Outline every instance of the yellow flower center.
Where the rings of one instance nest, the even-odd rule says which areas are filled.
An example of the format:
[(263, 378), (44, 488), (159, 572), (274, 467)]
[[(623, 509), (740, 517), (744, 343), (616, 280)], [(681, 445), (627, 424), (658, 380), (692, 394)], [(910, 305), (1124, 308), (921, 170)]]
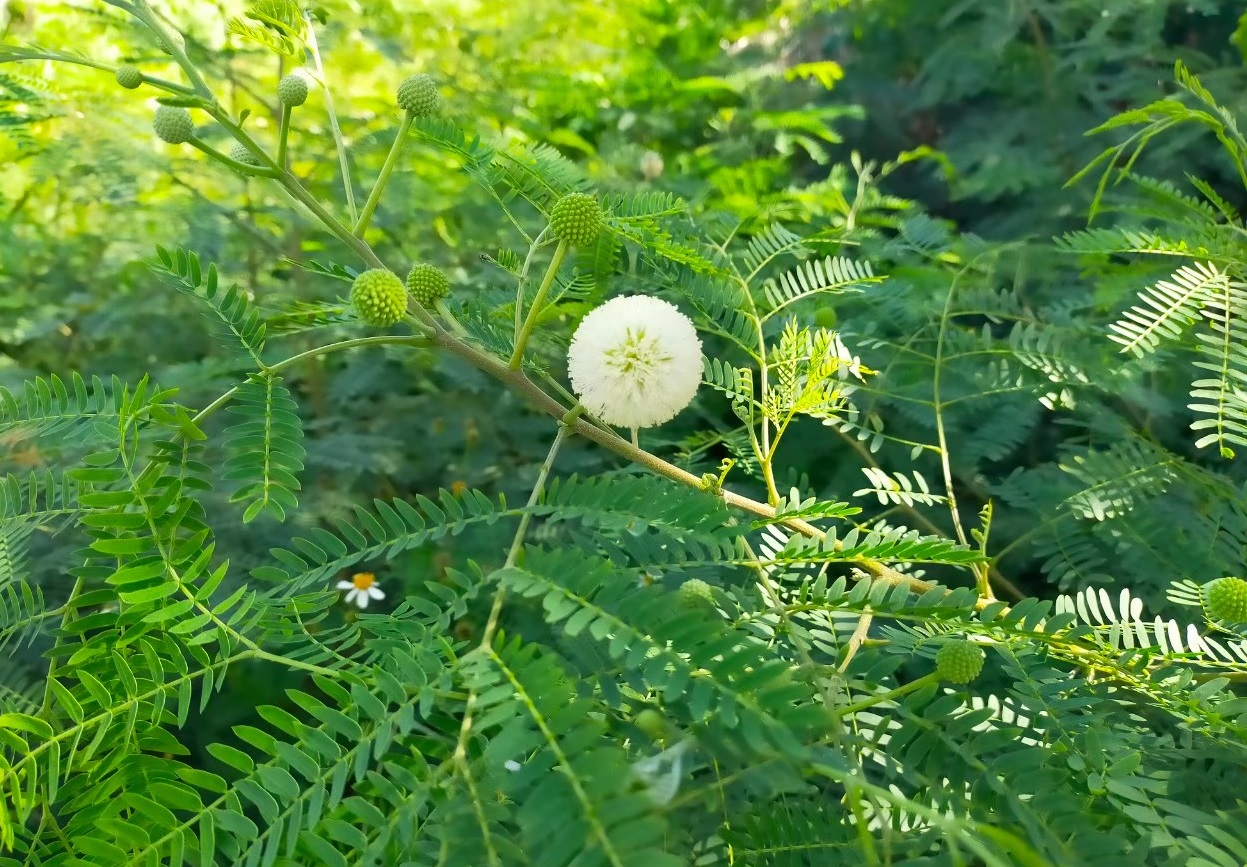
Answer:
[(358, 573), (352, 576), (351, 580), (355, 588), (361, 591), (365, 591), (372, 587), (377, 582), (373, 573), (364, 572)]
[(663, 351), (658, 341), (645, 333), (643, 329), (634, 330), (630, 328), (626, 331), (625, 338), (615, 346), (605, 352), (605, 357), (621, 373), (632, 376), (640, 380), (647, 380), (652, 376), (654, 368), (671, 360), (670, 355)]

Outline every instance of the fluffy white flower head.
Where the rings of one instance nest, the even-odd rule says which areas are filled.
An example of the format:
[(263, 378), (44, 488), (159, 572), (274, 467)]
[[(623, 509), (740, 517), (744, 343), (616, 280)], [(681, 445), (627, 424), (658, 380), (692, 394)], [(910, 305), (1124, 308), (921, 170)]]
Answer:
[(648, 428), (668, 421), (691, 402), (702, 379), (701, 343), (691, 320), (668, 302), (648, 296), (625, 296), (614, 298), (585, 316), (573, 337), (568, 358), (569, 377), (574, 391), (589, 412), (606, 423), (629, 428)]
[(355, 574), (350, 580), (339, 581), (335, 587), (339, 590), (346, 590), (345, 602), (355, 604), (362, 609), (367, 608), (370, 600), (381, 600), (385, 598), (384, 592), (379, 588), (373, 573), (364, 572)]

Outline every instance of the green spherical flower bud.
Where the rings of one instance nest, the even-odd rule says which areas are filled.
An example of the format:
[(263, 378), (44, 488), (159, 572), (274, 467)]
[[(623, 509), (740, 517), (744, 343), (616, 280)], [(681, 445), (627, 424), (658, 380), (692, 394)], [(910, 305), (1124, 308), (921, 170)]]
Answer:
[(700, 579), (693, 578), (686, 581), (678, 588), (677, 594), (680, 604), (689, 607), (714, 606), (715, 602), (710, 585), (706, 582)]
[(437, 300), (449, 295), (449, 280), (443, 272), (434, 266), (424, 263), (418, 263), (412, 267), (407, 277), (406, 285), (409, 292), (422, 306), (429, 307)]
[(261, 162), (246, 146), (241, 143), (234, 143), (229, 153), (229, 157), (235, 161), (254, 166), (260, 166)]
[[(173, 51), (169, 42), (162, 35), (158, 39), (158, 44), (160, 48), (165, 54), (172, 55)], [(184, 36), (180, 33), (175, 32), (173, 35), (174, 42), (178, 48), (184, 49), (186, 40)]]
[(129, 89), (135, 89), (141, 86), (144, 80), (143, 74), (136, 66), (129, 64), (124, 64), (117, 68), (115, 73), (115, 77), (118, 84), (124, 88)]
[(189, 140), (194, 135), (194, 126), (188, 111), (184, 108), (162, 105), (156, 109), (153, 124), (154, 130), (159, 138), (170, 144), (181, 144)]
[(387, 270), (371, 269), (358, 274), (352, 287), (350, 298), (353, 309), (360, 320), (375, 327), (388, 327), (398, 322), (407, 310), (407, 295), (404, 285), (398, 276)]
[(602, 210), (595, 197), (584, 193), (573, 193), (560, 198), (552, 210), (550, 218), (550, 228), (555, 238), (572, 246), (585, 246), (593, 242), (598, 236), (603, 220)]
[(1232, 623), (1247, 623), (1247, 581), (1237, 577), (1226, 577), (1216, 580), (1208, 589), (1208, 613), (1214, 619)]
[(816, 311), (814, 316), (816, 324), (821, 328), (828, 329), (834, 329), (837, 323), (837, 317), (836, 310), (832, 307), (828, 306), (820, 308)]
[(652, 708), (646, 708), (639, 713), (632, 722), (649, 737), (654, 740), (660, 740), (665, 736), (667, 727), (665, 718), (661, 713)]
[(401, 82), (397, 90), (397, 104), (404, 110), (415, 116), (420, 117), (431, 115), (439, 109), (441, 102), (441, 98), (435, 82), (429, 75), (421, 73), (410, 76)]
[(984, 651), (976, 644), (968, 640), (960, 639), (947, 642), (938, 651), (936, 657), (937, 672), (941, 679), (957, 684), (965, 684), (974, 680), (982, 670), (985, 657)]
[(292, 73), (283, 77), (279, 82), (277, 88), (277, 94), (280, 101), (283, 105), (294, 107), (303, 105), (307, 100), (309, 91), (307, 82), (304, 77), (296, 73)]

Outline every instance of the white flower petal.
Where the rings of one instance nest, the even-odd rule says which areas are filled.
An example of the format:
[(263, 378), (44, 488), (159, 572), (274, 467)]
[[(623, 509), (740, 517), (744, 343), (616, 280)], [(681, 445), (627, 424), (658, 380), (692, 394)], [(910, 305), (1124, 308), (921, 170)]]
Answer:
[(356, 603), (360, 609), (367, 609), (369, 602), (369, 597), (368, 593), (364, 591), (360, 591), (357, 596)]
[(574, 390), (589, 412), (610, 424), (631, 428), (651, 427), (669, 421), (692, 401), (702, 380), (701, 342), (690, 319), (668, 302), (648, 296), (625, 296), (615, 298), (586, 315), (576, 330), (568, 355), (568, 373)]
[(345, 594), (345, 602), (350, 603), (355, 603), (356, 599), (359, 595), (360, 591), (352, 585), (352, 587), (350, 591)]
[(368, 588), (368, 594), (372, 599), (381, 600), (385, 598), (385, 593), (375, 584)]
[(336, 583), (336, 589), (341, 590), (354, 590), (354, 585), (352, 581), (343, 580)]
[(662, 174), (664, 167), (664, 163), (662, 155), (652, 150), (647, 150), (642, 156), (640, 163), (640, 170), (642, 175), (648, 180), (653, 180)]

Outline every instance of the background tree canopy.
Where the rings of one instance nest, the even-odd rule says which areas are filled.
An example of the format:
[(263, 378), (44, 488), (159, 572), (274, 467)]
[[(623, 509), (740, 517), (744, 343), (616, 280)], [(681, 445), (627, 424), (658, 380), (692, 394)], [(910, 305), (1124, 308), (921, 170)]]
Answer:
[[(287, 0), (0, 0), (0, 413), (0, 864), (1091, 864), (1246, 864), (1247, 604), (1217, 580), (1247, 574), (1247, 269), (1241, 213), (1247, 206), (1247, 11), (1218, 0), (789, 0), (327, 1), (305, 9)], [(606, 229), (556, 267), (521, 370), (564, 410), (568, 339), (585, 313), (618, 294), (660, 294), (694, 317), (707, 361), (698, 398), (672, 423), (641, 433), (642, 456), (582, 435), (556, 441), (550, 407), (412, 320), (391, 341), (360, 325), (348, 296), (366, 261), (437, 266), (452, 289), (434, 315), (454, 339), (506, 365), (519, 319), (551, 257), (543, 229), (560, 196), (588, 189), (603, 206)], [(269, 148), (285, 129), (276, 83), (298, 69), (312, 85), (289, 125), (289, 186), (221, 159), (243, 130)], [(981, 679), (927, 678), (938, 651), (966, 638), (988, 650)], [(191, 108), (200, 147), (167, 145), (152, 132), (158, 97)], [(412, 72), (433, 76), (443, 104), (406, 127), (394, 90)], [(358, 613), (335, 587), (372, 574), (386, 596)], [(389, 181), (353, 244), (316, 211), (354, 227), (379, 175)], [(123, 63), (147, 75), (140, 89), (118, 86)]]

